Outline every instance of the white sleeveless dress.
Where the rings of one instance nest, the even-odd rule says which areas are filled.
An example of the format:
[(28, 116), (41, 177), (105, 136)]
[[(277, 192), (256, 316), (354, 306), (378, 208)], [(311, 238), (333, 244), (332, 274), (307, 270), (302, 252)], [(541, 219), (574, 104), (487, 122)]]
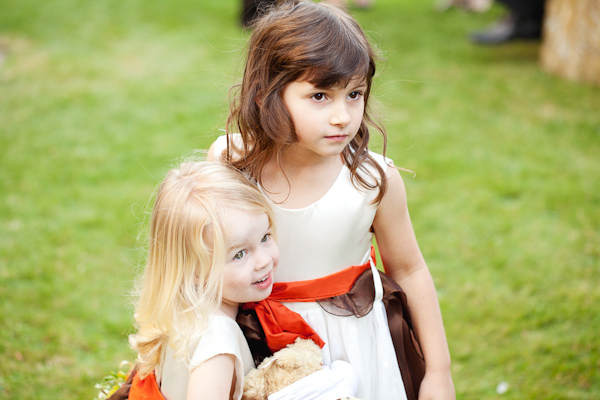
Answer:
[(215, 315), (203, 335), (191, 343), (188, 352), (188, 358), (187, 363), (175, 357), (175, 350), (170, 346), (165, 346), (161, 355), (161, 362), (156, 371), (156, 378), (163, 396), (167, 400), (186, 400), (188, 385), (190, 376), (193, 370), (206, 361), (220, 354), (234, 355), (235, 359), (234, 366), (236, 379), (233, 399), (238, 400), (242, 399), (243, 383), (243, 378), (255, 365), (247, 343), (239, 326), (232, 318), (220, 315)]
[[(309, 206), (299, 209), (285, 209), (273, 203), (277, 228), (277, 241), (280, 251), (280, 260), (275, 278), (276, 282), (285, 282), (317, 279), (356, 265), (361, 265), (369, 260), (373, 236), (371, 229), (377, 208), (372, 202), (377, 194), (377, 190), (358, 189), (352, 184), (350, 170), (344, 165), (332, 186), (322, 198)], [(359, 379), (356, 397), (367, 400), (402, 400), (407, 398), (389, 330), (385, 309), (381, 299), (382, 290), (378, 274), (373, 274), (377, 293), (373, 309), (363, 317), (331, 315), (317, 303), (283, 303), (290, 309), (300, 314), (326, 343), (323, 349), (323, 361), (326, 366), (337, 360), (347, 361), (354, 367)], [(215, 153), (218, 157), (226, 147), (226, 136), (221, 136), (216, 140)], [(381, 167), (386, 170), (386, 159), (379, 154), (371, 153)]]

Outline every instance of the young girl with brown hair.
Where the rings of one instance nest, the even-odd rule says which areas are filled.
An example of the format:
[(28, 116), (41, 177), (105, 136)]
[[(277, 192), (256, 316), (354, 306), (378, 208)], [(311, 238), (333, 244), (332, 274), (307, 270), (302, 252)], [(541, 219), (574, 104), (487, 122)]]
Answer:
[[(300, 335), (322, 339), (325, 365), (337, 360), (349, 360), (359, 375), (358, 397), (371, 400), (404, 399), (455, 399), (450, 369), (450, 358), (440, 310), (432, 278), (416, 241), (408, 212), (405, 189), (399, 172), (385, 156), (370, 152), (368, 146), (372, 127), (382, 134), (385, 152), (386, 131), (371, 115), (368, 105), (376, 67), (374, 51), (358, 23), (343, 10), (325, 2), (287, 1), (257, 20), (251, 35), (244, 74), (227, 122), (227, 135), (219, 138), (211, 147), (209, 155), (229, 162), (255, 179), (274, 205), (281, 256), (273, 293), (267, 302), (246, 306), (256, 310), (271, 352), (294, 337), (302, 318), (309, 325)], [(380, 274), (373, 266), (371, 248), (375, 236), (386, 274)], [(285, 316), (281, 304), (294, 312)]]

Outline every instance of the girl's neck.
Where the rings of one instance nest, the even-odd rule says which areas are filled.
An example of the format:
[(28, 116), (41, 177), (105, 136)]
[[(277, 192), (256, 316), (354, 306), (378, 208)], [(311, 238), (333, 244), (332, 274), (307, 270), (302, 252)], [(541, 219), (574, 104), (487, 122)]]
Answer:
[(272, 200), (279, 206), (284, 208), (295, 209), (303, 208), (316, 202), (326, 194), (336, 180), (343, 166), (343, 159), (339, 156), (317, 159), (304, 159), (284, 154), (280, 163), (273, 159), (266, 166), (261, 177), (261, 184), (268, 196)]
[(234, 320), (236, 319), (238, 312), (239, 304), (236, 303), (222, 302), (216, 313), (218, 315), (225, 316), (233, 319)]
[(325, 165), (329, 165), (341, 159), (341, 157), (336, 156), (326, 157), (310, 152), (302, 151), (296, 146), (292, 146), (284, 150), (281, 155), (281, 164), (286, 170), (289, 169), (291, 170), (298, 169), (304, 170), (312, 168), (320, 168)]
[(320, 171), (330, 169), (339, 169), (343, 162), (341, 154), (333, 156), (324, 156), (308, 151), (304, 151), (298, 147), (293, 145), (282, 152), (279, 164), (274, 157), (269, 163), (272, 166), (276, 166), (276, 168), (283, 171), (286, 175), (293, 174), (303, 174), (312, 173), (312, 171)]

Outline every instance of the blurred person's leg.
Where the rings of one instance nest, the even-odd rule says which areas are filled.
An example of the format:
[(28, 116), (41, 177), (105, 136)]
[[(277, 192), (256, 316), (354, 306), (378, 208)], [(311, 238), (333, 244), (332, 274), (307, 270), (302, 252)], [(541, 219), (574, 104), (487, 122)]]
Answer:
[(507, 15), (484, 30), (471, 34), (471, 40), (476, 43), (489, 45), (504, 43), (516, 39), (539, 39), (541, 36), (544, 13), (545, 0), (497, 0), (505, 5), (508, 11)]
[(350, 5), (353, 5), (357, 7), (362, 9), (366, 9), (370, 8), (373, 4), (375, 0), (355, 0), (351, 1), (347, 0), (323, 0), (334, 4), (335, 4), (342, 7), (346, 7)]
[(368, 8), (372, 6), (373, 2), (373, 0), (356, 0), (354, 1), (357, 7), (362, 8)]

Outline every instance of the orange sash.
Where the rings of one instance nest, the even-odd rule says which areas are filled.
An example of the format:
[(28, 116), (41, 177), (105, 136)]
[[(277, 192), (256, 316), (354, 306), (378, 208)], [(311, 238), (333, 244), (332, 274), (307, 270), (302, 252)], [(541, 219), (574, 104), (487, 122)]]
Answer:
[[(274, 283), (271, 295), (263, 301), (243, 304), (242, 308), (255, 310), (266, 337), (266, 342), (271, 352), (275, 352), (294, 342), (296, 338), (311, 339), (321, 347), (326, 344), (300, 315), (284, 306), (281, 302), (312, 302), (337, 296), (347, 293), (353, 286), (357, 278), (366, 270), (370, 268), (370, 260), (368, 262), (360, 266), (353, 266), (336, 273), (318, 279), (302, 281)], [(371, 259), (375, 262), (375, 249), (371, 247)]]
[[(353, 286), (357, 278), (366, 270), (370, 268), (370, 261), (362, 265), (350, 267), (341, 271), (315, 280), (275, 283), (271, 295), (261, 302), (243, 304), (243, 309), (254, 309), (265, 332), (268, 347), (273, 352), (277, 351), (294, 342), (297, 337), (301, 337), (305, 339), (311, 339), (321, 347), (326, 344), (304, 320), (300, 315), (284, 306), (279, 302), (312, 302), (337, 296), (347, 293)], [(138, 374), (134, 375), (129, 394), (129, 400), (165, 400), (160, 391), (154, 374), (149, 374), (144, 380), (140, 379)], [(371, 247), (371, 259), (375, 262), (375, 249)]]
[(138, 373), (134, 376), (129, 394), (129, 400), (166, 400), (161, 393), (159, 388), (154, 374), (149, 374), (145, 379), (141, 380)]

